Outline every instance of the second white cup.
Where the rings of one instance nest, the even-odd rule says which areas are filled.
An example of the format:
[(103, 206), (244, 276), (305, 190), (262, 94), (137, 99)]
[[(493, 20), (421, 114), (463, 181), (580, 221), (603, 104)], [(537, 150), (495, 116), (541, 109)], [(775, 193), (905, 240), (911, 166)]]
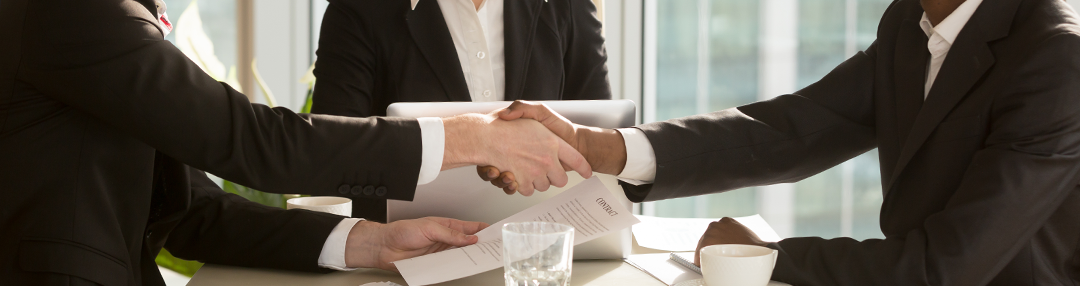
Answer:
[(317, 196), (313, 197), (307, 197), (293, 198), (286, 201), (286, 209), (303, 209), (334, 214), (349, 217), (351, 216), (352, 204), (351, 200), (347, 198), (330, 196)]
[(733, 244), (710, 245), (701, 249), (701, 269), (706, 286), (764, 286), (769, 283), (777, 257), (777, 250), (759, 246)]

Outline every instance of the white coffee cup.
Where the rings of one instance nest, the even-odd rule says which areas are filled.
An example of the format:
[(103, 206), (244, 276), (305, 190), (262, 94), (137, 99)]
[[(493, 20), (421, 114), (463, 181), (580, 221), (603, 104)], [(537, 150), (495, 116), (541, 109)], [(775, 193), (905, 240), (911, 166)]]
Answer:
[(286, 206), (287, 209), (303, 209), (345, 216), (351, 216), (352, 206), (351, 200), (347, 198), (330, 196), (317, 196), (313, 197), (304, 197), (288, 199)]
[(777, 250), (759, 246), (734, 244), (709, 245), (701, 249), (700, 254), (701, 271), (706, 285), (711, 286), (764, 286), (769, 283), (777, 257)]

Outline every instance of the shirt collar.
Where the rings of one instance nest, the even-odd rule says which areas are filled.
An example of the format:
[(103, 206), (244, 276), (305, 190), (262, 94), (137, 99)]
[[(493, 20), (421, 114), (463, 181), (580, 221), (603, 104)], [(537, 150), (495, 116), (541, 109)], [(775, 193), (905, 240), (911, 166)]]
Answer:
[(930, 22), (925, 12), (923, 13), (919, 24), (927, 37), (931, 37), (935, 32), (951, 45), (955, 40), (962, 29), (969, 20), (983, 0), (966, 0), (935, 27)]
[[(411, 9), (414, 11), (417, 5), (420, 0), (411, 0)], [(482, 3), (482, 7), (485, 6), (487, 1), (485, 1), (483, 5)], [(545, 0), (546, 3), (549, 0)]]

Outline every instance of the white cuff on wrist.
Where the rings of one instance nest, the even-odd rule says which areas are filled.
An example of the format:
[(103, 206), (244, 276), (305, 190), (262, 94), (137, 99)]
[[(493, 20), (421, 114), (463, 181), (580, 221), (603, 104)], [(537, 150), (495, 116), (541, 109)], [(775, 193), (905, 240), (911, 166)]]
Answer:
[(345, 259), (346, 245), (349, 234), (354, 226), (364, 219), (354, 218), (345, 218), (333, 229), (324, 244), (318, 260), (318, 266), (341, 271), (350, 271), (358, 268), (350, 268), (346, 267)]
[(417, 119), (421, 129), (422, 151), (422, 161), (419, 175), (417, 185), (423, 185), (434, 181), (440, 173), (442, 166), (445, 148), (445, 131), (442, 119), (435, 117), (423, 117)]
[(616, 130), (623, 136), (625, 145), (626, 155), (626, 162), (623, 171), (617, 176), (622, 180), (632, 184), (639, 185), (652, 183), (655, 179), (656, 171), (656, 157), (651, 143), (645, 134), (636, 128), (621, 128)]

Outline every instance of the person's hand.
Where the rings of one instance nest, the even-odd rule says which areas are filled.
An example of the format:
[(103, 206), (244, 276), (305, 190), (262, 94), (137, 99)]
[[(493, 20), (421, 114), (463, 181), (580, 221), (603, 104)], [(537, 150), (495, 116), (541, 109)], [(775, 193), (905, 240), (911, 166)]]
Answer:
[[(561, 138), (569, 145), (582, 154), (594, 171), (610, 174), (617, 174), (622, 171), (626, 160), (626, 151), (621, 134), (614, 130), (585, 126), (572, 123), (543, 104), (519, 100), (514, 102), (508, 107), (494, 112), (503, 120), (533, 119), (539, 122)], [(517, 179), (513, 170), (502, 169), (497, 166), (478, 165), (477, 170), (479, 176), (483, 179), (504, 190), (508, 194), (513, 194), (517, 189), (514, 183)], [(570, 168), (564, 166), (567, 171)], [(586, 178), (590, 177), (582, 174)]]
[(763, 241), (754, 233), (748, 228), (737, 221), (729, 217), (725, 217), (720, 220), (711, 223), (699, 241), (696, 249), (694, 264), (700, 266), (700, 253), (701, 249), (707, 246), (719, 244), (740, 244), (762, 246), (768, 245)]
[(482, 222), (473, 222), (437, 217), (428, 217), (419, 219), (397, 221), (386, 224), (368, 221), (359, 221), (350, 231), (346, 244), (345, 261), (348, 268), (377, 268), (397, 272), (396, 266), (392, 262), (441, 251), (454, 247), (460, 247), (474, 244), (479, 240), (474, 234), (490, 225)]
[(502, 170), (506, 170), (514, 174), (511, 186), (514, 190), (527, 196), (532, 194), (533, 190), (546, 191), (550, 185), (561, 187), (566, 185), (568, 179), (566, 170), (574, 170), (588, 179), (592, 173), (591, 167), (581, 154), (538, 122), (534, 120), (525, 119), (515, 120), (500, 120), (495, 113), (485, 115), (469, 114), (443, 119), (446, 136), (443, 170), (470, 165), (492, 166)]

